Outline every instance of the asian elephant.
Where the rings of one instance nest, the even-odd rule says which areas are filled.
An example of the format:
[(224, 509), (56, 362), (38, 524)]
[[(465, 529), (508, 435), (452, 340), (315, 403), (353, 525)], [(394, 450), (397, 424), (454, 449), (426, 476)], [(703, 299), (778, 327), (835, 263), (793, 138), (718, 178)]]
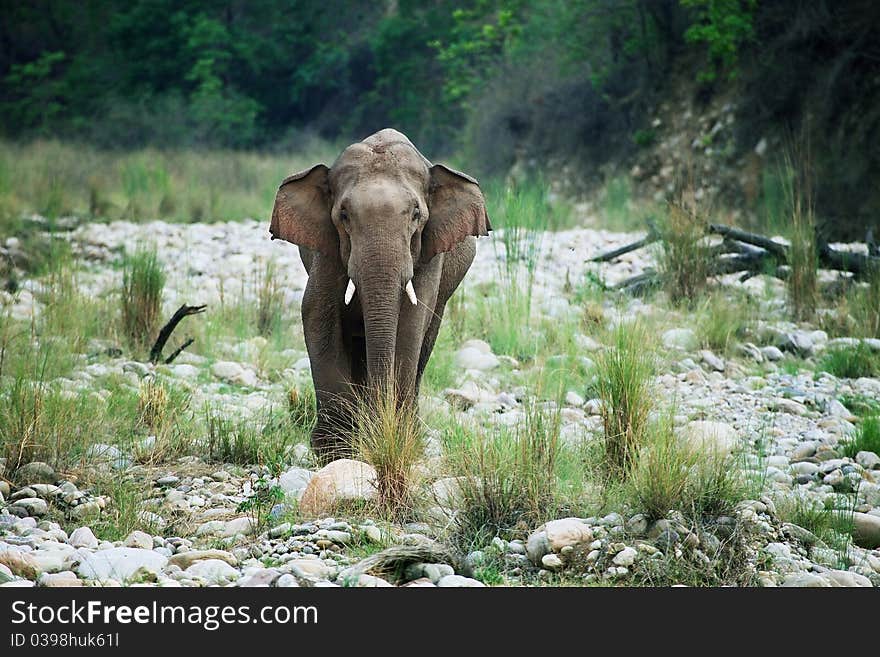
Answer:
[(270, 224), (271, 237), (296, 244), (309, 277), (302, 301), (302, 320), (317, 402), (317, 422), (312, 434), (312, 448), (323, 463), (349, 453), (350, 403), (366, 388), (394, 381), (398, 402), (415, 404), (422, 375), (432, 351), (447, 301), (467, 273), (476, 253), (476, 237), (487, 235), (491, 228), (483, 195), (475, 178), (427, 160), (403, 133), (386, 128), (346, 148), (329, 168), (322, 163), (284, 179), (277, 192)]

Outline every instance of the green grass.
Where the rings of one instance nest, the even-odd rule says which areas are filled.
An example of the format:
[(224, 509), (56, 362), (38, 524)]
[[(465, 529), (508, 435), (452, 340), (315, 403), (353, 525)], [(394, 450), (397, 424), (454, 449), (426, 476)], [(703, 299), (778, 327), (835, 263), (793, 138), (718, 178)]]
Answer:
[(634, 218), (635, 214), (632, 207), (632, 188), (629, 178), (625, 176), (619, 176), (611, 179), (606, 183), (601, 199), (601, 206), (602, 228), (614, 230), (632, 230), (636, 228), (640, 228)]
[(799, 495), (792, 495), (778, 499), (775, 503), (779, 520), (797, 525), (813, 533), (823, 544), (836, 552), (836, 567), (846, 569), (849, 565), (847, 551), (852, 542), (853, 522), (852, 514), (854, 510), (855, 493), (830, 499), (824, 505), (814, 499)]
[(122, 328), (130, 346), (137, 351), (144, 351), (151, 345), (157, 334), (162, 306), (162, 299), (166, 278), (164, 267), (158, 258), (155, 248), (150, 250), (142, 249), (123, 259), (123, 280), (121, 294)]
[(720, 292), (716, 292), (708, 295), (697, 311), (697, 323), (698, 333), (703, 347), (721, 354), (729, 353), (737, 340), (743, 337), (754, 313), (747, 300), (737, 297), (733, 297)]
[(659, 219), (657, 228), (661, 237), (657, 258), (661, 279), (671, 301), (675, 304), (693, 304), (703, 293), (706, 288), (711, 262), (710, 248), (705, 240), (707, 221), (696, 202), (682, 200), (668, 205), (667, 210)]
[(279, 331), (281, 326), (283, 311), (283, 294), (275, 277), (276, 267), (274, 261), (268, 260), (264, 269), (258, 277), (256, 284), (257, 290), (257, 316), (256, 323), (258, 333), (263, 336), (268, 336)]
[(296, 444), (308, 442), (313, 422), (312, 416), (304, 410), (305, 402), (300, 402), (298, 394), (296, 403), (291, 401), (288, 409), (269, 408), (248, 418), (232, 417), (222, 412), (220, 408), (206, 405), (203, 412), (204, 421), (207, 431), (204, 445), (207, 457), (214, 460), (242, 465), (266, 465), (272, 467), (290, 462), (292, 450)]
[(650, 336), (644, 327), (637, 322), (620, 324), (612, 333), (610, 347), (597, 355), (598, 393), (603, 402), (603, 422), (604, 426), (607, 464), (611, 472), (624, 475), (644, 441), (649, 413), (652, 408), (652, 403), (650, 386), (656, 363)]
[(445, 428), (442, 437), (449, 473), (460, 478), (455, 504), (457, 509), (454, 541), (465, 549), (484, 546), (495, 536), (506, 538), (523, 538), (531, 528), (552, 517), (562, 503), (560, 477), (564, 449), (559, 437), (560, 421), (558, 413), (543, 410), (535, 406), (527, 406), (523, 423), (514, 427), (472, 428), (455, 422)]
[(875, 377), (880, 375), (880, 353), (873, 350), (864, 342), (860, 342), (856, 345), (831, 348), (826, 351), (819, 362), (818, 369), (826, 371), (835, 376), (841, 378)]
[(880, 416), (875, 415), (863, 418), (852, 437), (846, 440), (841, 442), (844, 455), (853, 459), (861, 451), (873, 452), (880, 455)]

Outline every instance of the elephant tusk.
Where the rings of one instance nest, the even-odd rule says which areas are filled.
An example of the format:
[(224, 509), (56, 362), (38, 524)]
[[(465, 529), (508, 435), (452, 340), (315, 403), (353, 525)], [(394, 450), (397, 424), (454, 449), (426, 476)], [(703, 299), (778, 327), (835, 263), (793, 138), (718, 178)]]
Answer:
[(413, 305), (417, 305), (418, 301), (411, 279), (407, 284), (405, 289), (408, 296), (410, 300)]
[(353, 297), (356, 289), (355, 285), (351, 279), (349, 279), (347, 287), (345, 292), (344, 301), (345, 305), (349, 305), (350, 302)]

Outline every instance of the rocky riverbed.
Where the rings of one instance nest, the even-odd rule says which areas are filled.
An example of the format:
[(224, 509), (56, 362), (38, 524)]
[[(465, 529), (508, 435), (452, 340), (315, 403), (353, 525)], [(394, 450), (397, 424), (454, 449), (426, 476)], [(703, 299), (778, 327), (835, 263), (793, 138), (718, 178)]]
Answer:
[[(141, 528), (116, 541), (99, 540), (101, 520), (114, 511), (109, 497), (91, 490), (87, 473), (57, 472), (46, 463), (32, 462), (0, 481), (0, 586), (154, 585), (159, 586), (483, 586), (490, 562), (509, 585), (570, 581), (593, 583), (668, 582), (677, 562), (708, 566), (724, 559), (738, 559), (739, 583), (767, 586), (880, 586), (880, 455), (866, 450), (848, 457), (842, 448), (862, 419), (841, 400), (880, 400), (880, 379), (839, 378), (816, 367), (827, 349), (854, 344), (852, 338), (832, 338), (814, 326), (789, 323), (781, 311), (785, 294), (776, 279), (758, 275), (741, 284), (734, 277), (721, 283), (755, 298), (763, 316), (728, 354), (706, 350), (687, 315), (641, 299), (603, 303), (601, 321), (612, 324), (638, 316), (654, 322), (666, 365), (654, 381), (658, 409), (672, 409), (679, 433), (698, 447), (738, 455), (742, 477), (758, 482), (754, 499), (742, 500), (733, 510), (698, 527), (679, 513), (652, 520), (621, 507), (601, 516), (552, 518), (509, 542), (499, 537), (465, 554), (452, 554), (443, 546), (443, 527), (436, 523), (394, 524), (359, 513), (337, 513), (338, 502), (368, 503), (375, 494), (375, 472), (366, 464), (342, 460), (318, 470), (306, 445), (295, 446), (280, 477), (263, 467), (211, 462), (195, 454), (147, 464), (131, 445), (92, 444), (82, 458), (87, 467), (111, 469), (142, 487)], [(82, 266), (76, 283), (96, 299), (113, 293), (120, 286), (119, 254), (146, 242), (154, 243), (168, 273), (164, 316), (183, 303), (218, 306), (254, 300), (256, 279), (271, 259), (289, 319), (296, 322), (306, 275), (294, 246), (269, 240), (264, 221), (214, 224), (117, 223), (82, 225), (68, 235)], [(283, 400), (291, 386), (308, 385), (308, 361), (301, 339), (275, 351), (272, 372), (262, 363), (270, 346), (264, 337), (219, 340), (210, 357), (186, 350), (172, 365), (154, 366), (127, 358), (108, 344), (93, 344), (70, 376), (53, 383), (70, 394), (105, 396), (110, 380), (135, 387), (158, 375), (189, 389), (193, 408), (212, 403), (230, 417), (257, 416), (263, 408)], [(540, 235), (531, 311), (538, 317), (560, 322), (584, 312), (575, 295), (564, 293), (575, 281), (600, 280), (609, 286), (654, 266), (650, 253), (634, 252), (608, 264), (588, 263), (589, 257), (637, 239), (638, 235), (580, 229)], [(508, 354), (496, 354), (484, 341), (472, 339), (455, 346), (456, 382), (442, 393), (424, 396), (422, 407), (478, 423), (511, 426), (523, 422), (529, 391), (521, 389), (514, 374), (528, 368)], [(569, 445), (600, 439), (602, 402), (580, 388), (564, 395), (561, 436)], [(835, 547), (791, 520), (785, 510), (800, 506), (846, 514), (853, 539)], [(505, 247), (499, 238), (480, 240), (478, 256), (464, 283), (465, 296), (497, 280)], [(22, 320), (40, 315), (47, 280), (25, 280), (20, 291), (2, 298), (12, 316)], [(268, 483), (284, 492), (263, 518), (242, 509)], [(453, 517), (449, 478), (437, 470), (432, 477), (439, 517)], [(591, 367), (603, 344), (585, 329), (574, 336), (585, 367)], [(441, 447), (428, 427), (428, 457), (438, 457)], [(383, 553), (404, 568), (376, 566)], [(880, 340), (865, 340), (867, 349), (880, 351)]]

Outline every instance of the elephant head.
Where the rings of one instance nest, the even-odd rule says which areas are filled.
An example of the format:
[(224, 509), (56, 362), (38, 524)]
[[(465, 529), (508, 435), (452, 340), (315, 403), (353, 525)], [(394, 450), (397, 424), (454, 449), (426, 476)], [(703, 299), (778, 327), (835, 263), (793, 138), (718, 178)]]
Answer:
[(403, 303), (419, 303), (411, 280), (418, 269), (470, 236), (487, 235), (491, 229), (482, 192), (474, 178), (440, 164), (431, 164), (402, 133), (387, 128), (345, 149), (330, 168), (321, 163), (283, 180), (277, 193), (270, 226), (271, 237), (282, 239), (334, 260), (338, 265), (344, 290), (340, 289), (338, 303), (348, 305), (357, 293), (364, 323), (368, 375), (374, 382), (393, 371), (397, 325)]

